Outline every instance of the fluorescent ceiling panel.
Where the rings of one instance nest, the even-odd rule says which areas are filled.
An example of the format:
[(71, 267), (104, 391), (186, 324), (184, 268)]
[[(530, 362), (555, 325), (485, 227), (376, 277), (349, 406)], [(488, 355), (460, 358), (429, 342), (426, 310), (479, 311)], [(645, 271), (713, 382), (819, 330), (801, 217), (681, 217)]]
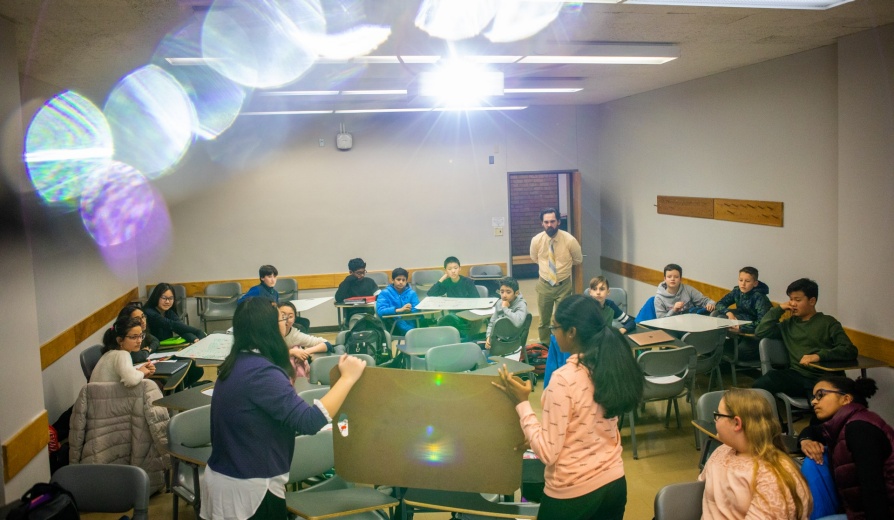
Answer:
[(260, 95), (265, 96), (331, 96), (340, 94), (338, 90), (309, 90), (305, 91), (273, 91), (261, 92)]
[(341, 92), (342, 95), (406, 95), (408, 90), (404, 89), (393, 89), (389, 90), (385, 89), (378, 90), (346, 90)]
[(275, 115), (300, 115), (323, 114), (329, 114), (333, 113), (333, 110), (308, 110), (306, 111), (272, 111), (250, 112), (244, 112), (240, 113), (240, 116), (252, 116)]
[(575, 88), (563, 87), (559, 88), (540, 87), (536, 88), (504, 88), (504, 94), (524, 94), (547, 93), (574, 93), (583, 90), (582, 88)]
[(438, 62), (441, 58), (441, 56), (433, 55), (402, 55), (398, 57), (403, 63), (414, 64), (429, 64)]

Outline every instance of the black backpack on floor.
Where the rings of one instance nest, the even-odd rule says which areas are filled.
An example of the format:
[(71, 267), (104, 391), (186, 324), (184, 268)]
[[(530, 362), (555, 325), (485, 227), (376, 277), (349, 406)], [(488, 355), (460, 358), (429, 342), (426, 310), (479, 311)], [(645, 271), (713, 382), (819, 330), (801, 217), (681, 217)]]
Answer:
[(377, 366), (392, 360), (391, 346), (388, 342), (383, 323), (377, 316), (367, 314), (358, 319), (347, 334), (345, 343), (346, 353), (351, 354), (367, 354), (375, 359)]
[(10, 511), (6, 518), (10, 520), (78, 520), (80, 516), (73, 495), (56, 483), (37, 483), (21, 497), (21, 505)]

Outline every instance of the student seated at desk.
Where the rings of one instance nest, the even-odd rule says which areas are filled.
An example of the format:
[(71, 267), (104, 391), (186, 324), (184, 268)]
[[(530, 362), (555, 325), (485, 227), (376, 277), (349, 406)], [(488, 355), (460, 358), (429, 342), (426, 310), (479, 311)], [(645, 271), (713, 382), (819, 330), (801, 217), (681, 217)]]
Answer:
[(551, 327), (561, 349), (571, 354), (568, 363), (553, 374), (553, 382), (542, 394), (542, 421), (538, 421), (529, 401), (531, 384), (511, 375), (503, 366), (500, 370), (500, 382), (493, 382), (515, 403), (525, 437), (534, 452), (546, 466), (544, 494), (538, 514), (540, 520), (623, 519), (628, 494), (617, 417), (632, 410), (642, 398), (644, 378), (625, 339), (621, 334), (602, 323), (597, 301), (581, 295), (572, 295), (559, 303), (553, 316)]
[[(374, 296), (379, 289), (377, 284), (372, 278), (366, 278), (366, 262), (361, 258), (353, 258), (348, 263), (349, 275), (340, 283), (335, 294), (335, 302), (338, 304), (344, 303), (345, 299), (353, 297), (368, 296)], [(344, 316), (345, 324), (350, 324), (350, 316), (362, 313), (371, 313), (370, 309), (362, 308), (349, 308), (344, 310)]]
[[(398, 314), (415, 312), (419, 301), (417, 294), (408, 284), (408, 270), (398, 267), (393, 270), (391, 276), (393, 282), (379, 293), (376, 302), (376, 310), (378, 315), (382, 317), (391, 316)], [(405, 335), (408, 331), (416, 326), (413, 321), (397, 319), (394, 325), (394, 332), (400, 335)]]
[(768, 401), (761, 394), (745, 389), (731, 389), (724, 393), (714, 417), (718, 437), (723, 444), (712, 453), (699, 477), (705, 484), (702, 510), (703, 520), (767, 519), (807, 520), (812, 509), (812, 499), (807, 484), (794, 461), (786, 453), (781, 438), (781, 428)]
[(323, 338), (312, 336), (301, 331), (294, 326), (297, 314), (295, 306), (289, 301), (283, 301), (277, 306), (280, 313), (279, 327), (289, 351), (293, 367), (298, 377), (306, 377), (309, 373), (309, 363), (313, 354), (324, 353), (333, 351), (332, 345)]
[(458, 298), (479, 298), (479, 293), (472, 280), (460, 274), (460, 270), (461, 266), (459, 261), (455, 256), (451, 256), (445, 259), (444, 264), (445, 273), (440, 279), (431, 286), (427, 293), (430, 296), (442, 296)]
[(139, 384), (143, 379), (155, 373), (155, 366), (152, 362), (148, 362), (139, 368), (135, 368), (131, 358), (131, 353), (139, 351), (145, 337), (140, 319), (123, 316), (117, 319), (111, 328), (106, 331), (103, 337), (102, 355), (93, 370), (90, 379), (90, 383), (103, 382), (119, 382), (130, 388)]
[[(838, 320), (815, 310), (818, 296), (818, 283), (807, 278), (802, 278), (791, 283), (785, 292), (791, 300), (769, 310), (754, 331), (759, 338), (782, 339), (788, 352), (789, 366), (785, 369), (773, 369), (753, 382), (753, 388), (761, 388), (773, 394), (781, 392), (793, 397), (805, 397), (811, 394), (814, 386), (821, 377), (831, 373), (808, 366), (808, 364), (823, 361), (845, 361), (857, 359), (858, 352)], [(791, 317), (783, 321), (778, 321), (786, 311), (791, 311)], [(844, 375), (840, 372), (831, 375)]]
[[(739, 270), (738, 286), (718, 301), (715, 308), (718, 315), (723, 315), (732, 320), (752, 321), (752, 323), (731, 327), (730, 331), (748, 334), (752, 334), (763, 316), (773, 307), (768, 297), (769, 289), (766, 284), (758, 280), (758, 270), (750, 265)], [(757, 341), (740, 342), (739, 351), (739, 360), (757, 360), (759, 356)], [(730, 309), (731, 305), (735, 305), (736, 309)]]
[(703, 307), (708, 313), (715, 309), (715, 302), (690, 286), (682, 284), (682, 267), (676, 264), (668, 264), (664, 269), (665, 280), (658, 287), (654, 302), (656, 314), (659, 318), (696, 311)]
[(150, 333), (161, 341), (173, 338), (174, 332), (191, 344), (207, 336), (204, 332), (199, 329), (183, 323), (174, 308), (174, 290), (170, 283), (159, 283), (154, 288), (143, 308), (146, 315)]
[[(613, 324), (614, 320), (618, 320), (621, 325), (619, 331), (623, 334), (635, 329), (636, 325), (635, 319), (622, 311), (614, 301), (606, 299), (609, 293), (609, 285), (607, 279), (601, 275), (592, 279), (584, 295), (591, 297), (597, 301), (599, 305), (602, 322), (606, 324)], [(560, 351), (554, 336), (551, 336), (546, 363), (544, 370), (544, 388), (548, 385), (553, 372), (567, 362), (569, 354)]]
[(524, 323), (528, 313), (526, 301), (519, 291), (519, 285), (516, 279), (512, 277), (505, 277), (499, 280), (499, 289), (500, 301), (494, 309), (494, 312), (490, 319), (486, 332), (486, 337), (485, 348), (489, 350), (491, 346), (491, 335), (495, 324), (497, 320), (503, 317), (508, 318), (513, 325), (520, 328)]
[(814, 387), (811, 401), (817, 418), (824, 423), (809, 426), (802, 431), (798, 439), (802, 452), (819, 464), (823, 464), (823, 453), (827, 450), (835, 485), (848, 518), (883, 519), (894, 518), (894, 429), (877, 414), (868, 410), (868, 401), (877, 391), (875, 380), (859, 378), (855, 381), (846, 377), (824, 375)]
[(118, 319), (125, 317), (138, 319), (144, 332), (145, 338), (141, 344), (138, 351), (130, 353), (133, 364), (143, 363), (147, 361), (149, 356), (157, 351), (159, 346), (159, 339), (149, 333), (145, 315), (141, 307), (135, 304), (129, 304), (119, 312)]
[(293, 456), (302, 457), (294, 452), (295, 434), (314, 435), (336, 415), (345, 398), (364, 370), (365, 362), (359, 358), (343, 355), (338, 364), (341, 376), (325, 395), (310, 405), (298, 396), (289, 380), (294, 374), (287, 349), (277, 323), (280, 315), (276, 308), (259, 298), (251, 298), (237, 306), (234, 316), (233, 346), (220, 368), (211, 403), (211, 452), (201, 485), (201, 517), (208, 520), (239, 518), (282, 519), (287, 517), (285, 489)]
[(279, 300), (279, 294), (275, 287), (278, 274), (278, 270), (272, 265), (262, 265), (259, 269), (259, 275), (260, 283), (252, 287), (238, 299), (238, 304), (249, 298), (256, 297), (263, 297), (278, 304)]

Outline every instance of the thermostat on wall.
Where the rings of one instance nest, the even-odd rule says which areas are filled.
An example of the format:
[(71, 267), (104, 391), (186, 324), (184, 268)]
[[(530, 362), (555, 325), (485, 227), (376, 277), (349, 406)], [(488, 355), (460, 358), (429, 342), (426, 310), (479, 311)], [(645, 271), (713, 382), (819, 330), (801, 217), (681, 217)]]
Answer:
[(352, 134), (346, 132), (344, 124), (340, 124), (340, 130), (336, 137), (335, 143), (338, 150), (342, 150), (346, 151), (351, 149), (353, 145), (353, 139)]

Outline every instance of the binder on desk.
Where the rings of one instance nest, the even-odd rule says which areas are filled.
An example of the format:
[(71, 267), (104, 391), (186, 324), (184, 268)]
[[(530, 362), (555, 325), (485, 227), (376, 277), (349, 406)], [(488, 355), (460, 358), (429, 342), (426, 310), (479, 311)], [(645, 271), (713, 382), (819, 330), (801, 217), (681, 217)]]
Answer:
[(674, 341), (673, 337), (663, 330), (656, 330), (628, 335), (629, 338), (638, 345), (645, 346), (662, 343), (668, 343)]
[(367, 304), (372, 303), (376, 301), (376, 296), (357, 296), (355, 297), (346, 298), (344, 301), (345, 304), (356, 304), (358, 305), (363, 304)]
[(154, 375), (162, 375), (166, 376), (174, 374), (187, 367), (191, 361), (187, 360), (170, 360), (168, 361), (160, 361), (155, 363), (156, 370)]

